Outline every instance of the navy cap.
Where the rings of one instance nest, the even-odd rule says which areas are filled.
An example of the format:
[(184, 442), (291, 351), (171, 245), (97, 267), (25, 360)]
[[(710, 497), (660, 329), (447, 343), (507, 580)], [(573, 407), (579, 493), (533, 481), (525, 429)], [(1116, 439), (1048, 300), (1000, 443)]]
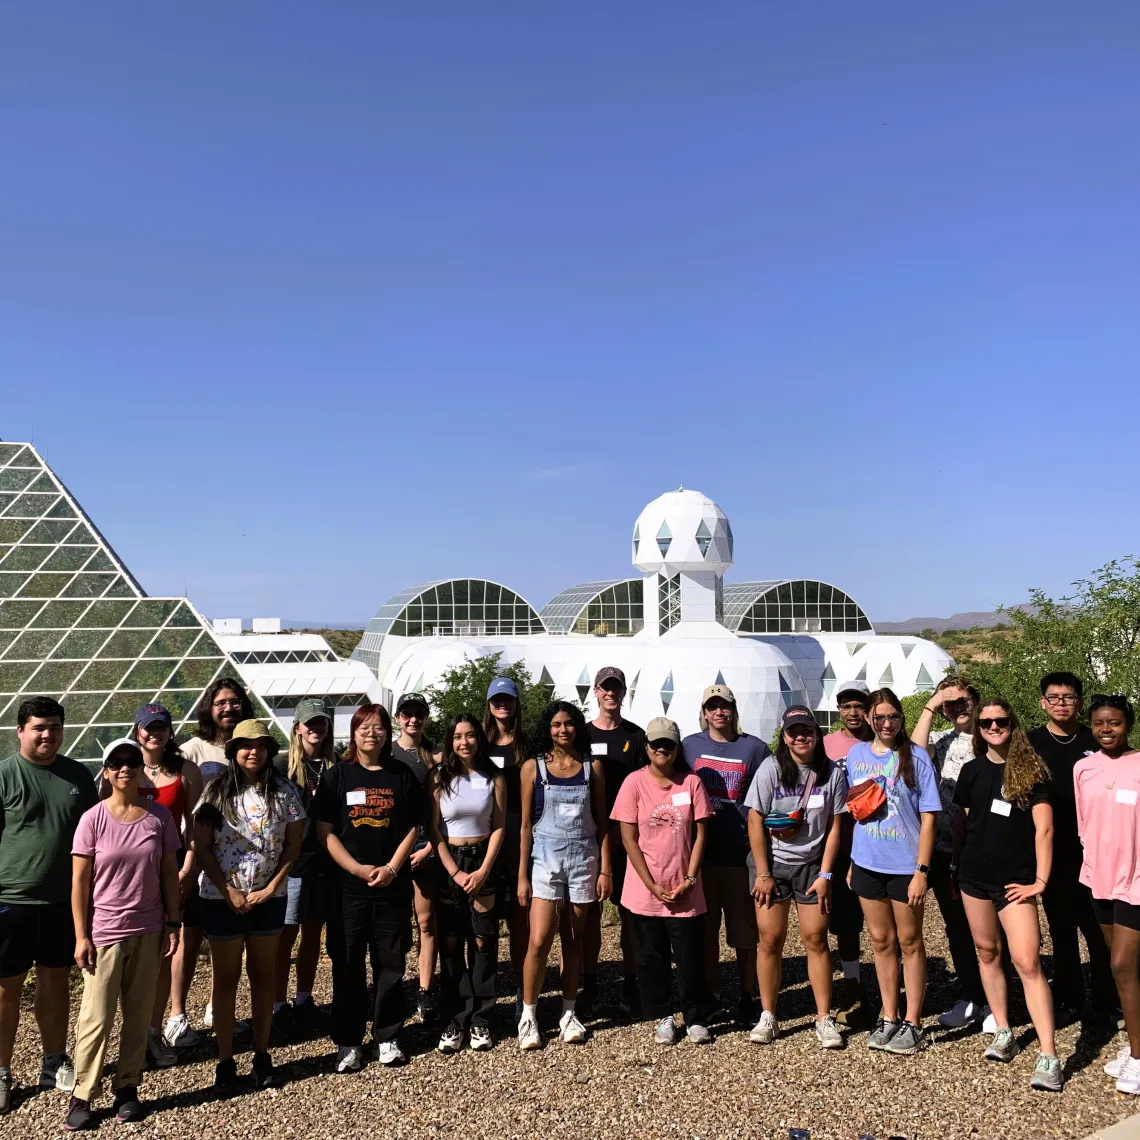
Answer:
[(514, 680), (508, 677), (501, 676), (494, 679), (488, 689), (487, 694), (487, 700), (498, 695), (508, 695), (518, 700), (519, 694), (517, 686)]
[(142, 706), (135, 714), (134, 723), (136, 727), (146, 727), (154, 723), (162, 723), (169, 727), (172, 726), (172, 716), (165, 706), (156, 703)]

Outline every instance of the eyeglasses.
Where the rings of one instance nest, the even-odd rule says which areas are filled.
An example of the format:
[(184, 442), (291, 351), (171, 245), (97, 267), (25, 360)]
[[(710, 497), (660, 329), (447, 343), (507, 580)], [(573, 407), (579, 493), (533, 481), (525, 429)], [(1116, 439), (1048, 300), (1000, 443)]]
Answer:
[(898, 713), (875, 715), (872, 718), (873, 722), (877, 724), (895, 723), (903, 721), (902, 715)]
[(387, 735), (386, 730), (382, 727), (361, 727), (356, 730), (359, 735), (365, 737), (383, 737)]
[(839, 706), (839, 711), (844, 712), (858, 711), (862, 712), (866, 712), (866, 705), (861, 702), (847, 702)]
[(1043, 696), (1043, 700), (1050, 705), (1075, 705), (1081, 698), (1074, 694), (1051, 694)]
[(649, 750), (656, 752), (670, 753), (677, 749), (677, 743), (671, 740), (666, 739), (648, 742)]
[(236, 709), (241, 709), (244, 703), (239, 699), (234, 699), (226, 700), (214, 700), (212, 707), (216, 709), (223, 709), (227, 708)]
[(1005, 729), (1009, 727), (1011, 723), (1011, 718), (1007, 716), (1006, 717), (978, 718), (977, 725), (984, 730), (989, 730), (994, 728), (1001, 729)]

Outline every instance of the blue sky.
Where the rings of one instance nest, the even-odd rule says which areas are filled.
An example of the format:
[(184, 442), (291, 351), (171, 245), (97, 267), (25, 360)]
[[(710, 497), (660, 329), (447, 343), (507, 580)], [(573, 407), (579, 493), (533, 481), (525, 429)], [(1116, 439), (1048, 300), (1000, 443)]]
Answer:
[(539, 606), (566, 584), (627, 573), (631, 526), (644, 502), (683, 483), (721, 503), (737, 534), (735, 579), (809, 574), (842, 585), (879, 619), (946, 613), (1020, 601), (1030, 585), (1056, 591), (1111, 558), (1139, 550), (1134, 442), (1140, 338), (1140, 7), (1133, 3), (677, 3), (293, 3), (276, 0), (160, 5), (23, 0), (0, 10), (0, 438), (35, 440), (151, 593), (188, 592), (206, 614), (362, 620), (401, 586), (460, 573), (506, 581)]

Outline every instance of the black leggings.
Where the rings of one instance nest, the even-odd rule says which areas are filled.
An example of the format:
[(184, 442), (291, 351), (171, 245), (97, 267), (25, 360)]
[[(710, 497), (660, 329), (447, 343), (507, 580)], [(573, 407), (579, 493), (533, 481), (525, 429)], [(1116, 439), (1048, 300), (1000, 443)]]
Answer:
[[(474, 1024), (485, 1026), (495, 1004), (498, 957), (498, 916), (496, 912), (496, 887), (493, 875), (489, 877), (481, 895), (473, 898), (460, 889), (441, 867), (440, 889), (437, 899), (437, 929), (442, 943), (440, 952), (442, 1015), (465, 1029)], [(469, 873), (481, 867), (486, 855), (488, 840), (475, 844), (448, 848), (460, 872)]]

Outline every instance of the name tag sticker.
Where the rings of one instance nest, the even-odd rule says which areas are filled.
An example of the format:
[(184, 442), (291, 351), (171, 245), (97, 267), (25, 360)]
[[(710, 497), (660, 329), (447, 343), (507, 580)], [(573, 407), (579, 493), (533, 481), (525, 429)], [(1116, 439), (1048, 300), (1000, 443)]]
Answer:
[(346, 803), (350, 806), (358, 806), (366, 804), (366, 792), (361, 788), (356, 790), (351, 790), (346, 793)]
[(505, 769), (506, 763), (506, 758), (501, 755), (492, 755), (491, 760), (495, 766), (501, 769)]
[(1009, 817), (1011, 813), (1012, 806), (1009, 802), (996, 798), (991, 801), (991, 812), (1002, 816)]
[(824, 792), (814, 792), (808, 797), (807, 806), (810, 809), (822, 809), (825, 805), (825, 801)]
[(591, 744), (591, 755), (596, 756), (606, 756), (608, 747), (606, 743), (602, 742), (595, 742)]
[(676, 806), (689, 806), (692, 802), (690, 793), (686, 792), (672, 793), (672, 803)]
[(566, 803), (560, 803), (558, 806), (558, 814), (564, 818), (573, 818), (576, 814), (576, 807), (574, 804)]
[(1122, 804), (1134, 806), (1137, 804), (1138, 793), (1137, 790), (1131, 789), (1117, 788), (1115, 795), (1115, 801)]

